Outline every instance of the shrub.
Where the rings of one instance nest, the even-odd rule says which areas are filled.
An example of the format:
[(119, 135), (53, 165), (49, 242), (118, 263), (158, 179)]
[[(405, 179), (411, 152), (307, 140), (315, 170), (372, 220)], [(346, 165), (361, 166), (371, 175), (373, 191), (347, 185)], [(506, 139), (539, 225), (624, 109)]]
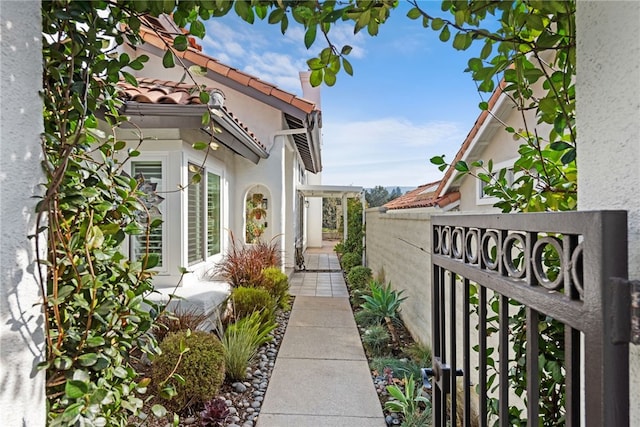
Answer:
[(275, 322), (267, 323), (263, 323), (258, 312), (255, 312), (250, 315), (239, 320), (235, 323), (228, 326), (222, 338), (222, 344), (224, 348), (224, 360), (227, 377), (233, 380), (240, 380), (245, 378), (246, 374), (246, 369), (255, 356), (258, 348), (263, 344), (272, 340), (270, 333), (276, 326)]
[(380, 320), (385, 322), (394, 342), (398, 341), (393, 322), (398, 320), (399, 306), (407, 297), (400, 297), (404, 291), (396, 291), (391, 288), (391, 282), (384, 286), (375, 281), (371, 281), (370, 284), (371, 295), (363, 295), (364, 303), (360, 305), (362, 309), (368, 311), (377, 316)]
[(234, 288), (231, 294), (231, 299), (234, 309), (234, 313), (236, 320), (246, 317), (255, 312), (260, 313), (260, 319), (264, 322), (272, 322), (275, 318), (274, 307), (275, 309), (275, 303), (273, 298), (266, 289), (243, 287)]
[[(175, 395), (172, 399), (167, 401), (167, 407), (176, 411), (183, 409), (188, 403), (200, 403), (210, 400), (218, 393), (225, 376), (224, 347), (218, 338), (213, 334), (201, 331), (181, 331), (168, 334), (160, 346), (162, 353), (154, 357), (152, 365), (152, 382), (160, 390), (160, 396), (167, 397), (167, 393), (162, 392), (167, 386), (175, 388)], [(185, 381), (178, 381), (173, 374), (179, 374)]]
[(263, 280), (263, 272), (264, 268), (279, 266), (281, 261), (280, 252), (277, 245), (277, 241), (272, 241), (271, 243), (261, 242), (249, 246), (245, 246), (236, 242), (232, 233), (230, 247), (228, 251), (221, 262), (214, 267), (209, 273), (212, 278), (220, 276), (231, 283), (233, 287), (246, 286), (259, 287)]
[(390, 336), (385, 327), (381, 325), (374, 325), (367, 329), (362, 336), (363, 345), (372, 356), (381, 356), (385, 353), (390, 340)]
[(361, 257), (358, 253), (348, 252), (342, 256), (340, 260), (341, 266), (344, 272), (348, 274), (353, 267), (361, 265)]
[(363, 266), (360, 265), (352, 267), (347, 276), (347, 281), (352, 289), (357, 290), (365, 289), (367, 285), (372, 279), (372, 272), (370, 268)]
[(276, 267), (268, 267), (263, 272), (263, 280), (262, 284), (269, 292), (274, 299), (278, 307), (285, 309), (288, 307), (289, 301), (289, 292), (288, 294), (289, 287), (288, 276)]
[(181, 306), (177, 306), (174, 312), (166, 312), (157, 318), (152, 330), (155, 337), (160, 342), (165, 338), (168, 333), (190, 330), (199, 330), (202, 326), (209, 316), (197, 307), (182, 308)]

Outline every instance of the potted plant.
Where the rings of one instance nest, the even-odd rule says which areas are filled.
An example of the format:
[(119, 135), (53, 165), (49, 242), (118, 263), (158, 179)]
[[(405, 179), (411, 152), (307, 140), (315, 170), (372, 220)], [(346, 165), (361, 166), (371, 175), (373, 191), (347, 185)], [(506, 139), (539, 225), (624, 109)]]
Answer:
[(254, 193), (251, 198), (249, 205), (250, 211), (249, 215), (254, 219), (259, 220), (267, 214), (266, 209), (264, 209), (262, 205), (263, 199), (263, 194), (259, 193)]

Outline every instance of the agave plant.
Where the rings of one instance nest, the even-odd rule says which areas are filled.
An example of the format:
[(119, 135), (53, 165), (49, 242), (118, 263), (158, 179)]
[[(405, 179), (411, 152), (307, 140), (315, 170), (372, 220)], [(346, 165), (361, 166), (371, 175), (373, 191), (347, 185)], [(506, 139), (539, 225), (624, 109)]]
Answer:
[(371, 295), (363, 295), (362, 298), (364, 301), (361, 305), (362, 309), (367, 311), (380, 319), (380, 322), (384, 321), (389, 329), (393, 342), (399, 342), (392, 322), (397, 321), (400, 305), (407, 298), (401, 296), (404, 290), (397, 291), (392, 289), (390, 281), (386, 286), (381, 284), (374, 280), (369, 283)]
[(393, 399), (385, 402), (385, 409), (394, 412), (401, 413), (406, 417), (404, 418), (412, 419), (418, 416), (422, 412), (420, 408), (420, 403), (424, 404), (426, 408), (425, 411), (430, 411), (431, 403), (429, 399), (420, 394), (420, 385), (417, 386), (412, 374), (408, 379), (405, 375), (404, 380), (404, 391), (398, 385), (390, 385), (386, 387), (387, 390)]

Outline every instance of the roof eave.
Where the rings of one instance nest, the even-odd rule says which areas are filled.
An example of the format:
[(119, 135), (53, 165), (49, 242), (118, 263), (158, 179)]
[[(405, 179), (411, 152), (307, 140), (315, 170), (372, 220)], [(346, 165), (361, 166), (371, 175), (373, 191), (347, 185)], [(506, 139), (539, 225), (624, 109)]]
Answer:
[[(207, 105), (152, 104), (127, 101), (122, 106), (121, 113), (130, 117), (130, 122), (143, 128), (184, 128), (197, 129), (202, 128), (202, 115), (209, 111)], [(213, 115), (214, 122), (224, 130), (233, 140), (223, 135), (213, 134), (217, 140), (238, 154), (257, 164), (260, 159), (265, 159), (269, 157), (268, 152), (256, 142), (254, 138), (250, 135), (225, 111), (221, 109), (216, 109)]]

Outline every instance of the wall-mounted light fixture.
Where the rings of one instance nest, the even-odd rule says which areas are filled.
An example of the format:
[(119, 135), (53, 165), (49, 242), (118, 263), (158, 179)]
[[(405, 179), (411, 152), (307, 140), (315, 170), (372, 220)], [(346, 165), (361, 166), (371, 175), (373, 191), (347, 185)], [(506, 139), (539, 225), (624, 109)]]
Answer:
[(309, 206), (309, 202), (310, 201), (306, 200), (304, 202), (305, 207), (308, 208)]
[(262, 206), (266, 211), (268, 208), (268, 200), (267, 198), (263, 198), (262, 201)]

